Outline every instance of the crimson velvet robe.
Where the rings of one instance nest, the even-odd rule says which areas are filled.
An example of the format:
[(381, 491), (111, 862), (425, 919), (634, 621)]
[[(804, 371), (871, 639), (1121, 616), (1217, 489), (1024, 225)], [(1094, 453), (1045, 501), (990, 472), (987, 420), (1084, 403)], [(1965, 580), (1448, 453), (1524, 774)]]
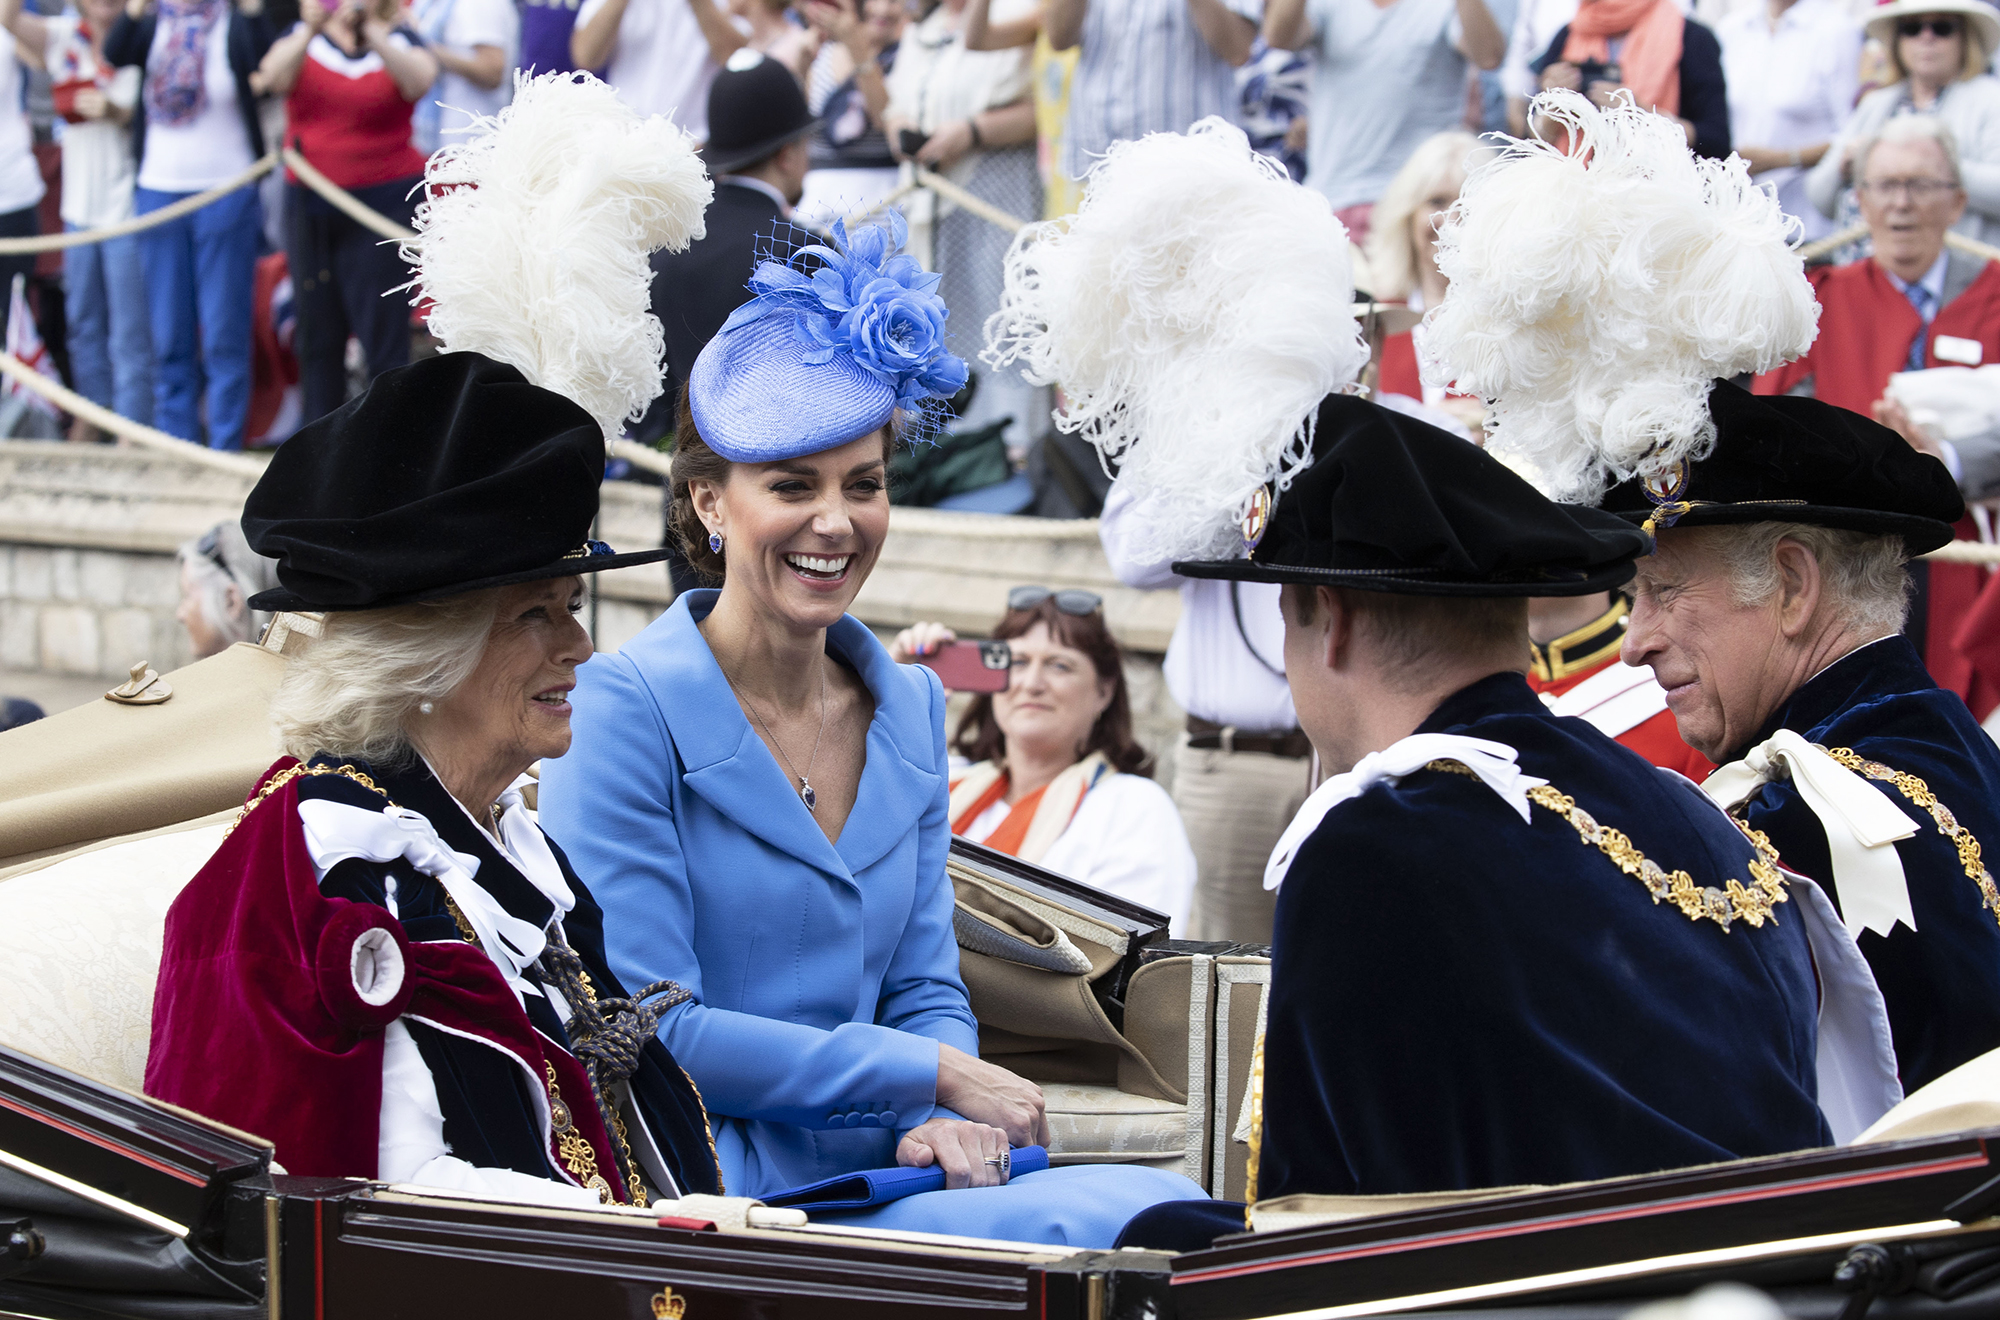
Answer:
[[(1817, 398), (1870, 417), (1892, 374), (1904, 370), (1910, 344), (1921, 331), (1926, 334), (1924, 367), (1952, 366), (1935, 355), (1939, 335), (1979, 342), (1982, 364), (2000, 362), (2000, 266), (1988, 261), (1967, 287), (1944, 303), (1926, 332), (1914, 307), (1872, 258), (1808, 272), (1822, 309), (1817, 340), (1802, 358), (1756, 378), (1752, 391), (1766, 395), (1787, 393), (1810, 379)], [(1979, 719), (2000, 703), (2000, 638), (1978, 618), (2000, 613), (2000, 598), (1981, 603), (1990, 573), (1973, 565), (1931, 564), (1924, 642), (1925, 662), (1936, 683), (1964, 699)], [(1969, 516), (1957, 526), (1960, 539), (1977, 539), (1977, 527)]]

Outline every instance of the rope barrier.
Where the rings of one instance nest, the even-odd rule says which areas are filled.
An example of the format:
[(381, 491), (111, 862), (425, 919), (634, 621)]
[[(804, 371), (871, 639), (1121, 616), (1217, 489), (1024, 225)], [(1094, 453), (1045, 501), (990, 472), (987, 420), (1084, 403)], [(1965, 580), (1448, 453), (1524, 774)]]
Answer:
[(1017, 233), (1029, 223), (996, 207), (942, 176), (918, 164), (914, 169), (917, 181), (970, 213), (1010, 233)]
[(903, 184), (873, 204), (846, 217), (844, 222), (846, 227), (851, 231), (862, 222), (888, 208), (918, 190), (920, 186), (916, 181)]
[(1992, 566), (2000, 566), (2000, 545), (1961, 540), (1952, 542), (1921, 557), (1927, 560), (1938, 562)]
[(623, 459), (635, 466), (667, 478), (671, 476), (671, 460), (669, 456), (653, 448), (625, 438), (615, 438), (608, 443), (607, 450), (614, 456)]
[(386, 239), (407, 243), (419, 239), (418, 233), (393, 221), (367, 206), (312, 166), (301, 154), (291, 147), (284, 147), (281, 152), (284, 162), (301, 182), (356, 222)]
[[(1829, 255), (1840, 248), (1867, 238), (1870, 232), (1865, 225), (1857, 225), (1800, 247), (1797, 251), (1803, 260), (1809, 263)], [(1946, 246), (1986, 260), (2000, 260), (2000, 248), (1977, 241), (1954, 232), (1947, 232), (1945, 239)]]
[(174, 220), (207, 206), (252, 183), (277, 165), (278, 153), (272, 152), (254, 163), (247, 169), (222, 185), (182, 199), (159, 209), (110, 226), (29, 237), (0, 239), (0, 255), (27, 254), (93, 244), (138, 233)]
[(213, 450), (122, 417), (69, 390), (9, 353), (0, 352), (0, 372), (25, 388), (56, 404), (59, 408), (129, 442), (237, 476), (254, 479), (264, 472), (264, 463), (240, 453)]

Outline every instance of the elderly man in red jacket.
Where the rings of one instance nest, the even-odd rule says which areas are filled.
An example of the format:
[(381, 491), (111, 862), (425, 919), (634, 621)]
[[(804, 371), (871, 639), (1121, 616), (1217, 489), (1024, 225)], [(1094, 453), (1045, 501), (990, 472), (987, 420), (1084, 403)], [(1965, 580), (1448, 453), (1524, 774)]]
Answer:
[[(1806, 355), (1754, 381), (1759, 394), (1804, 393), (1896, 426), (1900, 409), (1885, 395), (1890, 376), (1898, 372), (2000, 362), (2000, 264), (1946, 246), (1945, 235), (1967, 206), (1952, 130), (1930, 115), (1896, 117), (1857, 147), (1854, 169), (1860, 206), (1874, 245), (1872, 258), (1810, 272), (1822, 311), (1818, 338)], [(1939, 685), (1957, 692), (1981, 719), (2000, 702), (2000, 650), (1961, 633), (1988, 573), (1969, 565), (1933, 564), (1909, 630), (1924, 652), (1927, 667)], [(1961, 537), (1978, 537), (1969, 517), (1958, 527)]]

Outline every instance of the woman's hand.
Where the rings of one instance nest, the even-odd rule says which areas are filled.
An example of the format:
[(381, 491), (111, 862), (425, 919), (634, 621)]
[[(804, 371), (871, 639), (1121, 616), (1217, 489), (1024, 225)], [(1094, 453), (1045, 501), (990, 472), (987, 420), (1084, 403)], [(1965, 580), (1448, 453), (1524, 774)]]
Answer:
[(939, 1117), (931, 1119), (905, 1135), (897, 1146), (897, 1163), (902, 1166), (924, 1168), (935, 1164), (945, 1171), (947, 1189), (998, 1185), (1005, 1181), (999, 1160), (1008, 1147), (1008, 1136), (998, 1128), (981, 1123)]
[(889, 646), (890, 657), (898, 663), (914, 663), (921, 657), (933, 654), (943, 646), (956, 640), (955, 631), (936, 622), (919, 622), (901, 631)]
[(1558, 61), (1547, 66), (1542, 72), (1540, 86), (1543, 91), (1562, 89), (1582, 91), (1581, 70), (1577, 65), (1564, 61)]
[(1592, 82), (1586, 92), (1588, 99), (1601, 109), (1608, 109), (1613, 106), (1614, 100), (1620, 93), (1629, 93), (1630, 89), (1621, 83), (1616, 83), (1606, 80)]
[(110, 104), (102, 91), (92, 88), (78, 89), (74, 99), (74, 107), (77, 114), (88, 120), (99, 120), (105, 118), (110, 109)]
[(300, 19), (309, 34), (318, 35), (325, 27), (331, 15), (329, 9), (319, 0), (300, 0)]
[(970, 119), (948, 122), (934, 131), (915, 157), (918, 163), (935, 168), (947, 167), (974, 148)]
[(803, 0), (801, 8), (806, 21), (821, 33), (844, 46), (851, 52), (857, 66), (875, 59), (879, 53), (864, 22), (861, 18), (855, 0)]
[(971, 1120), (999, 1128), (1013, 1146), (1046, 1145), (1050, 1139), (1042, 1088), (1010, 1071), (990, 1064), (941, 1042), (937, 1086), (937, 1104)]

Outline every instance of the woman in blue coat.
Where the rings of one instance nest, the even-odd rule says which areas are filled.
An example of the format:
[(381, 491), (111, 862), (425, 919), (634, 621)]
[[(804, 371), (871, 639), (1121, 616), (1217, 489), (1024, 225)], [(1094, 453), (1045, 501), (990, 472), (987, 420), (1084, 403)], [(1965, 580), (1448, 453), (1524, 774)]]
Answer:
[(943, 1167), (948, 1188), (842, 1217), (843, 1223), (1108, 1248), (1126, 1219), (1151, 1204), (1203, 1195), (1181, 1176), (1138, 1166), (1075, 1166), (1007, 1178), (1007, 1149), (1048, 1140), (1039, 1087), (981, 1059), (953, 936), (943, 692), (929, 669), (898, 665), (847, 609), (876, 561), (888, 529), (886, 458), (898, 431), (922, 427), (965, 379), (965, 364), (946, 352), (935, 277), (901, 254), (902, 221), (891, 213), (891, 231), (870, 227), (793, 258), (820, 264), (816, 275), (767, 261), (750, 282), (755, 294), (697, 358), (676, 440), (672, 516), (694, 566), (722, 589), (691, 591), (620, 653), (599, 656), (578, 672), (572, 752), (544, 766), (540, 811), (602, 901), (610, 964), (632, 985), (675, 980), (693, 997), (661, 1017), (660, 1036), (703, 1093), (728, 1194), (757, 1196), (843, 1174), (899, 1164)]

